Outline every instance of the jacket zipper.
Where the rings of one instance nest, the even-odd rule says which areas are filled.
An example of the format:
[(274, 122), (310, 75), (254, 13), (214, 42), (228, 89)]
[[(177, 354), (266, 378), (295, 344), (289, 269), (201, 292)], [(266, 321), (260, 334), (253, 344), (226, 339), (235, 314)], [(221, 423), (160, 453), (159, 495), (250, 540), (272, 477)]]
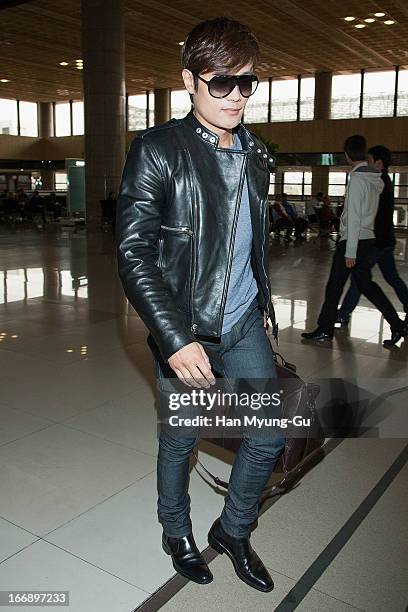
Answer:
[(239, 213), (243, 188), (247, 163), (247, 154), (245, 154), (244, 160), (241, 172), (240, 179), (235, 207), (235, 212), (232, 231), (232, 236), (229, 249), (226, 277), (224, 283), (223, 291), (221, 300), (220, 311), (218, 320), (217, 335), (220, 336), (222, 329), (222, 321), (227, 295), (227, 289), (229, 282), (231, 268), (235, 241), (235, 236)]
[(185, 148), (189, 170), (189, 176), (190, 188), (192, 199), (192, 222), (193, 230), (191, 231), (192, 241), (192, 261), (190, 271), (190, 285), (189, 306), (191, 326), (190, 328), (193, 333), (196, 333), (198, 326), (194, 321), (193, 302), (193, 296), (196, 273), (196, 241), (194, 238), (196, 231), (196, 199), (192, 181), (193, 171), (193, 167), (190, 152), (188, 148)]
[(163, 239), (161, 236), (159, 239), (159, 256), (157, 261), (157, 265), (160, 269), (162, 261), (163, 245)]
[(165, 225), (161, 225), (161, 229), (168, 230), (166, 231), (171, 231), (175, 233), (186, 233), (191, 236), (195, 235), (194, 234), (194, 233), (190, 228), (184, 227), (170, 227)]

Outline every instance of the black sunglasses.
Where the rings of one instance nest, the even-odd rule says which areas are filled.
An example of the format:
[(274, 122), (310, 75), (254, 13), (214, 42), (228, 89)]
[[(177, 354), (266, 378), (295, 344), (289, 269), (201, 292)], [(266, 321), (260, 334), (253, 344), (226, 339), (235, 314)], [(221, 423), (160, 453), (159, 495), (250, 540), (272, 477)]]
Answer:
[(234, 75), (216, 75), (209, 80), (208, 81), (203, 78), (197, 73), (193, 72), (196, 77), (207, 84), (208, 90), (210, 95), (215, 98), (223, 98), (229, 95), (237, 85), (242, 96), (248, 98), (255, 93), (259, 83), (258, 77), (254, 74)]

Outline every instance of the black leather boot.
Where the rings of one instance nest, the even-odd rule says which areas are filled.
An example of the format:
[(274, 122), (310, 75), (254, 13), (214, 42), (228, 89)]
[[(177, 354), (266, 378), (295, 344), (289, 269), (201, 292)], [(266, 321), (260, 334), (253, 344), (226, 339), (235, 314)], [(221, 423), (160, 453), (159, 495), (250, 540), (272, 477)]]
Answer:
[(408, 323), (404, 322), (399, 330), (392, 330), (391, 333), (391, 338), (383, 341), (383, 346), (386, 347), (391, 347), (396, 345), (402, 337), (406, 337), (408, 334)]
[(219, 518), (213, 524), (208, 534), (208, 541), (211, 546), (221, 554), (226, 553), (232, 561), (237, 576), (245, 583), (254, 588), (263, 592), (270, 592), (274, 587), (274, 583), (268, 571), (256, 553), (252, 548), (248, 537), (238, 538), (233, 537), (226, 533), (222, 527)]
[(324, 331), (319, 328), (318, 328), (311, 332), (304, 332), (301, 334), (302, 338), (306, 340), (319, 341), (331, 341), (333, 338), (333, 334), (330, 334)]
[(200, 584), (207, 584), (213, 581), (213, 576), (197, 547), (192, 534), (179, 538), (167, 536), (163, 532), (162, 541), (163, 550), (172, 557), (173, 567), (177, 572), (190, 580)]

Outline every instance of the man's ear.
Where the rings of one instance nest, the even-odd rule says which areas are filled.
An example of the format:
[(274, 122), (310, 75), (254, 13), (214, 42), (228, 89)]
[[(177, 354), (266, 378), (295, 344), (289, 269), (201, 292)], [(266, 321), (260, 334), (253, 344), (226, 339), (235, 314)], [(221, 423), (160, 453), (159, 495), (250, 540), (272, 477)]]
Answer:
[(187, 69), (183, 69), (181, 74), (182, 76), (185, 87), (187, 89), (188, 93), (193, 94), (195, 93), (194, 84), (194, 78), (192, 72)]

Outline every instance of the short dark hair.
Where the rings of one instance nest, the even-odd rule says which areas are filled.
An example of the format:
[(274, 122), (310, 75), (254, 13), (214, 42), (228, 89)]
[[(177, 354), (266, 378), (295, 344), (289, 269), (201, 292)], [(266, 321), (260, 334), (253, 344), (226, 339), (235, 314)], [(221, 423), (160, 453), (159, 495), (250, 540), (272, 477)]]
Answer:
[[(188, 35), (182, 47), (181, 54), (182, 67), (196, 73), (205, 72), (214, 72), (222, 70), (240, 69), (251, 62), (254, 68), (259, 60), (259, 45), (255, 36), (246, 25), (225, 16), (200, 22)], [(194, 75), (195, 90), (198, 84), (198, 78)]]
[(366, 140), (363, 136), (359, 135), (354, 135), (347, 138), (344, 144), (344, 151), (349, 157), (352, 161), (356, 161), (365, 160), (367, 156), (367, 145)]
[(322, 197), (324, 196), (323, 192), (319, 191), (316, 195), (316, 197)]
[(386, 147), (382, 145), (377, 145), (372, 147), (368, 150), (368, 154), (372, 155), (374, 161), (382, 160), (385, 169), (388, 169), (391, 163), (391, 150)]

